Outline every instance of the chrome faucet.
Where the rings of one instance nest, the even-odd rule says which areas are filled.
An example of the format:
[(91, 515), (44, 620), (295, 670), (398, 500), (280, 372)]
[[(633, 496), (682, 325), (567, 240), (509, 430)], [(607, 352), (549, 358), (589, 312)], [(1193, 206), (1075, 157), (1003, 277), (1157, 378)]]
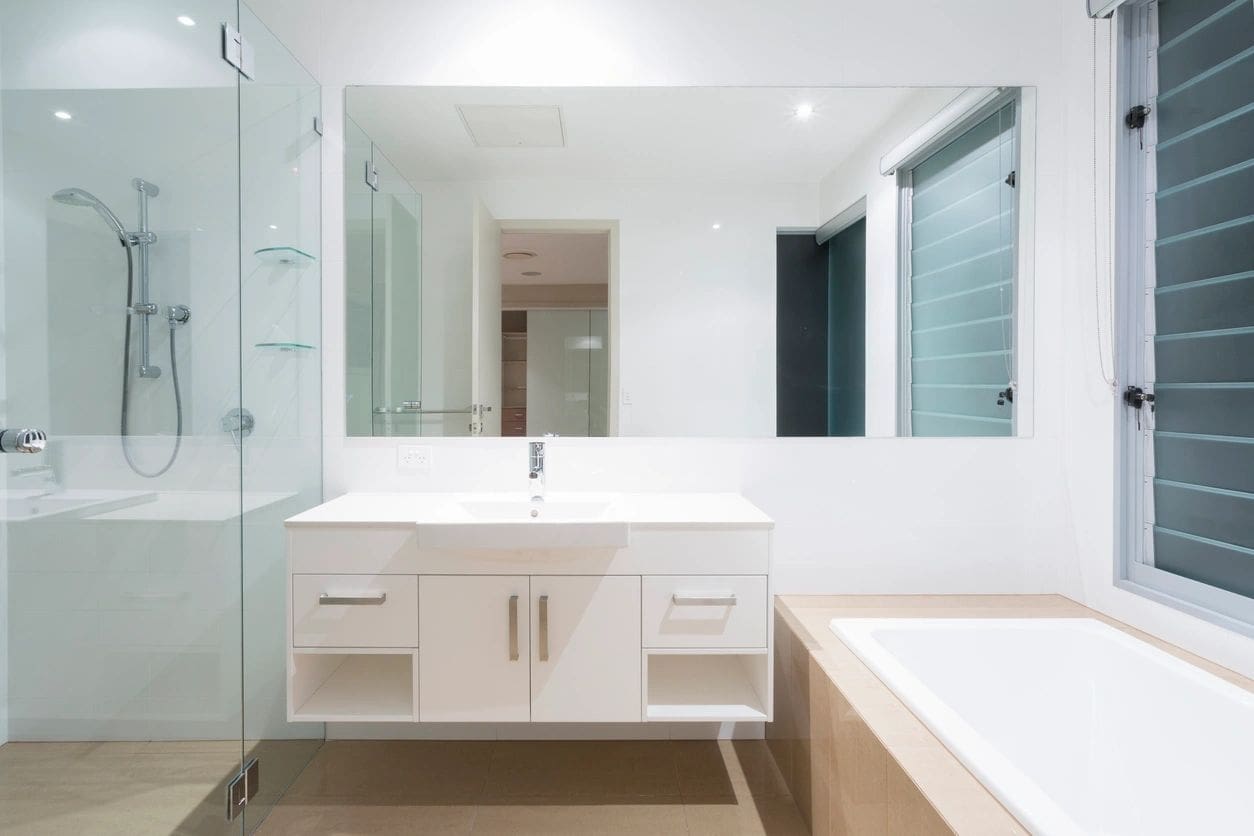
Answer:
[(545, 443), (541, 441), (534, 441), (529, 443), (529, 472), (530, 498), (532, 502), (543, 502), (545, 498)]

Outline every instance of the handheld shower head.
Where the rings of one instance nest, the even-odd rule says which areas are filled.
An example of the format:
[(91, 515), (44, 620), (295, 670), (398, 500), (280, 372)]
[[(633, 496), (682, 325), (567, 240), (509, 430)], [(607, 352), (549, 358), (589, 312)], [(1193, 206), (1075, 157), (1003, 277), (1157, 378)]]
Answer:
[(116, 233), (124, 245), (130, 244), (130, 240), (125, 228), (119, 218), (97, 197), (83, 189), (75, 187), (58, 191), (53, 195), (53, 199), (58, 202), (67, 205), (93, 208)]

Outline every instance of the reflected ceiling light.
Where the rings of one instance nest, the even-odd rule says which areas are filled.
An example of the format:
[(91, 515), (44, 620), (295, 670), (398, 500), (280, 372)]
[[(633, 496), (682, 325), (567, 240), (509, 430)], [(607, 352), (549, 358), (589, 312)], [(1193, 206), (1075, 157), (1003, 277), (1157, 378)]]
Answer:
[(525, 277), (538, 277), (543, 274), (539, 271), (524, 271), (520, 274)]
[(195, 26), (196, 22), (194, 19), (187, 15), (180, 15), (175, 19), (181, 24), (187, 27), (191, 27)]
[(797, 118), (802, 120), (809, 119), (814, 113), (814, 105), (807, 103), (803, 103), (795, 107), (794, 114)]
[(273, 224), (269, 224), (269, 229), (273, 230), (277, 230), (278, 229), (277, 225)]
[(503, 253), (502, 257), (506, 259), (515, 260), (522, 260), (536, 257), (537, 253), (533, 251), (525, 250), (511, 250)]
[(56, 110), (53, 114), (57, 119), (64, 120), (70, 120), (73, 118), (71, 114), (63, 110)]
[(712, 224), (712, 230), (717, 230), (721, 229), (721, 224), (720, 223), (716, 223)]

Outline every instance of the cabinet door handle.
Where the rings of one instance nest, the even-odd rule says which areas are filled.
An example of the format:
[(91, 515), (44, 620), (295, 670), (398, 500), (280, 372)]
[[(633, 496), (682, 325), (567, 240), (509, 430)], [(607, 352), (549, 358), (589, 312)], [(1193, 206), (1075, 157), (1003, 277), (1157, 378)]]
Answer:
[(548, 606), (549, 596), (543, 595), (539, 597), (539, 646), (538, 655), (539, 661), (549, 661), (549, 647), (548, 634), (549, 630), (548, 619)]
[(735, 593), (717, 594), (700, 594), (674, 593), (672, 597), (673, 604), (679, 606), (735, 606), (737, 602), (737, 597)]
[(332, 605), (359, 606), (363, 605), (375, 606), (384, 604), (387, 596), (385, 591), (360, 595), (332, 595), (328, 593), (320, 593), (318, 604), (323, 606)]
[(518, 630), (518, 608), (519, 596), (515, 594), (510, 596), (508, 604), (509, 620), (509, 657), (510, 661), (519, 661)]

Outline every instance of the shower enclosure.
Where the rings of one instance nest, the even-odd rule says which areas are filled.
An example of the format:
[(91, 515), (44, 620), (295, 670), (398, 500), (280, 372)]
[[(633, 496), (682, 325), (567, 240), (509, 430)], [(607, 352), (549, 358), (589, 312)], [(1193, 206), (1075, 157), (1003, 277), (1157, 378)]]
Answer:
[[(42, 452), (0, 454), (0, 825), (0, 832), (249, 833), (321, 743), (322, 726), (287, 724), (284, 709), (284, 519), (321, 500), (320, 311), (320, 88), (246, 5), (232, 0), (8, 0), (0, 6), (0, 428), (42, 430), (48, 438)], [(237, 780), (257, 758), (261, 780)]]

